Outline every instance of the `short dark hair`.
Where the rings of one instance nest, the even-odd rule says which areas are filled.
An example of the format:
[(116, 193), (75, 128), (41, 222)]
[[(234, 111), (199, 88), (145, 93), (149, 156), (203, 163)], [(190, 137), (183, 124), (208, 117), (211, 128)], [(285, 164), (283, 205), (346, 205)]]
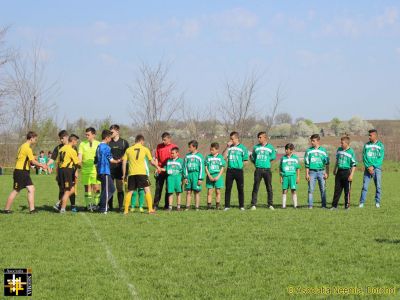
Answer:
[(378, 134), (376, 133), (378, 133), (376, 129), (372, 129), (368, 130), (368, 132), (369, 134), (374, 133)]
[(219, 148), (219, 143), (218, 142), (214, 142), (212, 143), (211, 143), (210, 147), (218, 150)]
[(179, 148), (177, 147), (173, 147), (171, 150), (171, 152), (174, 151), (179, 152)]
[(29, 140), (38, 136), (36, 132), (32, 131), (29, 131), (27, 134), (26, 138), (28, 139), (26, 140)]
[(292, 143), (289, 143), (285, 145), (285, 150), (289, 149), (293, 151), (295, 147)]
[(42, 149), (40, 152), (41, 155), (43, 153), (44, 155), (44, 151)]
[(112, 136), (112, 132), (110, 130), (104, 129), (102, 132), (102, 140), (106, 139), (107, 138)]
[(258, 138), (263, 135), (265, 135), (267, 138), (267, 133), (264, 131), (262, 131), (258, 133), (257, 136)]
[(59, 139), (61, 139), (65, 137), (66, 136), (68, 136), (68, 132), (65, 130), (61, 130), (58, 134)]
[(135, 143), (137, 143), (145, 140), (144, 136), (142, 134), (138, 134), (135, 138)]
[(79, 137), (77, 135), (73, 134), (71, 134), (68, 139), (69, 142), (72, 142), (74, 140), (79, 140)]
[(197, 149), (198, 147), (198, 141), (196, 140), (190, 140), (192, 141), (188, 142), (188, 146), (192, 146), (191, 145)]
[(320, 140), (320, 135), (318, 134), (313, 134), (312, 136), (311, 134), (310, 140), (311, 140), (315, 139)]
[(342, 138), (341, 136), (341, 141), (346, 141), (349, 145), (350, 141), (350, 137), (348, 136), (343, 136)]
[(112, 131), (110, 130), (115, 130), (119, 131), (120, 130), (120, 126), (116, 124), (114, 124), (110, 126), (109, 130)]
[(163, 134), (162, 132), (161, 138), (163, 139), (167, 137), (170, 138), (171, 136), (172, 135), (168, 132), (164, 132)]
[(96, 134), (96, 132), (95, 128), (91, 127), (87, 127), (89, 128), (86, 128), (85, 132), (91, 132), (92, 134)]
[(239, 138), (239, 133), (236, 131), (234, 131), (230, 133), (230, 137), (236, 136), (234, 137)]

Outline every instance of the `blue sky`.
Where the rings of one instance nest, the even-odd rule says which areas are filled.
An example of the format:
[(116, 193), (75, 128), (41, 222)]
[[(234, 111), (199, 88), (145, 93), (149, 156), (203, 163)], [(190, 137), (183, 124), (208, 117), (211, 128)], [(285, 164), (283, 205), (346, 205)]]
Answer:
[(0, 26), (12, 25), (7, 37), (9, 45), (28, 52), (33, 42), (40, 40), (47, 65), (49, 81), (58, 80), (60, 91), (54, 99), (58, 106), (57, 120), (74, 120), (82, 116), (90, 119), (111, 116), (115, 122), (130, 123), (131, 95), (127, 86), (135, 81), (139, 62), (144, 61), (154, 65), (161, 59), (172, 62), (170, 77), (178, 83), (178, 89), (184, 92), (187, 105), (196, 109), (205, 108), (221, 99), (225, 79), (239, 80), (255, 68), (263, 74), (257, 94), (257, 111), (264, 116), (270, 109), (272, 96), (279, 84), (283, 84), (286, 97), (280, 108), (280, 112), (288, 112), (294, 117), (304, 117), (319, 121), (327, 121), (335, 117), (347, 119), (355, 115), (370, 119), (398, 118), (400, 114), (400, 1), (196, 1), (46, 1), (3, 1), (0, 13)]

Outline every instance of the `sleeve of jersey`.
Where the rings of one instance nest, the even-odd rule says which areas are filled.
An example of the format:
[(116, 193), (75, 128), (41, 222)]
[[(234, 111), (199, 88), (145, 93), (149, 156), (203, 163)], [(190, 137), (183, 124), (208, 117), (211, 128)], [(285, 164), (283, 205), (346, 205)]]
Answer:
[(83, 154), (83, 147), (82, 142), (79, 146), (78, 150), (78, 154)]
[(330, 163), (329, 155), (326, 149), (325, 150), (326, 157), (325, 160), (325, 165), (329, 165)]
[(35, 159), (35, 157), (34, 157), (32, 149), (29, 147), (28, 147), (26, 151), (26, 154), (29, 160), (31, 161)]
[(271, 147), (272, 152), (271, 153), (271, 158), (270, 159), (271, 161), (276, 159), (276, 151), (274, 147)]
[(221, 156), (221, 167), (226, 167), (226, 162), (223, 156)]
[(76, 166), (79, 162), (78, 156), (76, 151), (74, 150), (72, 151), (71, 152), (71, 159)]
[(378, 159), (377, 160), (377, 165), (380, 166), (382, 165), (384, 158), (384, 152), (385, 152), (383, 143), (380, 144), (381, 148), (380, 151), (380, 155)]
[(108, 160), (111, 161), (113, 158), (110, 147), (106, 147), (105, 152), (105, 154)]
[(200, 165), (199, 180), (203, 180), (205, 177), (205, 170), (204, 157), (202, 156), (200, 156)]
[(185, 159), (183, 161), (183, 176), (186, 180), (188, 178), (188, 174), (187, 165), (186, 156)]
[(153, 158), (149, 149), (146, 148), (146, 157), (147, 157), (149, 162), (153, 160)]
[(353, 167), (357, 166), (357, 162), (355, 153), (356, 152), (352, 151), (351, 163), (351, 167)]
[(310, 152), (306, 151), (304, 157), (305, 168), (309, 168), (309, 153)]
[(280, 175), (283, 175), (283, 170), (282, 166), (283, 162), (283, 156), (280, 160), (279, 168), (280, 172)]
[(244, 150), (243, 159), (244, 161), (248, 161), (249, 159), (249, 152), (247, 148), (243, 146), (243, 152)]
[(56, 161), (58, 154), (58, 150), (59, 150), (58, 146), (56, 146), (53, 151), (51, 157), (52, 160)]
[(123, 161), (127, 161), (128, 157), (127, 155), (127, 151), (126, 150), (122, 158)]

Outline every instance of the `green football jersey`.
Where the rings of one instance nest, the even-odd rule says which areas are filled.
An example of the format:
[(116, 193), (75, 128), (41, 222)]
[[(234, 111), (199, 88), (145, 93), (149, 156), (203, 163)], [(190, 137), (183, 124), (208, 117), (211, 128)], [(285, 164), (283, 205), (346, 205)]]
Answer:
[(300, 162), (298, 156), (294, 154), (293, 154), (290, 156), (286, 155), (282, 157), (281, 156), (280, 165), (280, 172), (281, 176), (285, 176), (296, 175), (298, 169), (300, 169)]
[(252, 162), (254, 163), (256, 168), (270, 168), (271, 166), (271, 161), (276, 159), (276, 151), (273, 146), (274, 145), (268, 144), (264, 145), (260, 144), (258, 144), (253, 147), (253, 149), (252, 153), (250, 157)]
[(196, 172), (198, 173), (199, 179), (199, 180), (203, 180), (205, 176), (204, 163), (204, 158), (202, 154), (198, 152), (196, 153), (189, 153), (185, 156), (184, 163), (184, 177), (187, 178), (189, 173)]
[(81, 169), (83, 174), (95, 174), (96, 172), (96, 167), (94, 163), (94, 160), (96, 153), (97, 148), (100, 143), (99, 141), (95, 140), (91, 143), (90, 142), (86, 140), (87, 141), (82, 141), (79, 146), (78, 153), (78, 154), (82, 154), (82, 167)]
[(356, 166), (357, 165), (356, 158), (355, 154), (353, 149), (349, 147), (346, 151), (342, 147), (338, 147), (336, 154), (336, 157), (338, 169), (349, 169)]
[(382, 165), (384, 157), (384, 146), (382, 142), (378, 141), (375, 143), (369, 142), (364, 145), (363, 152), (363, 162), (366, 168), (370, 167), (371, 166), (378, 168), (380, 168)]
[(248, 150), (247, 149), (244, 145), (240, 144), (236, 145), (231, 145), (227, 150), (228, 168), (235, 169), (243, 169), (244, 163), (245, 160), (246, 162), (249, 158)]
[(184, 163), (183, 159), (178, 157), (179, 158), (173, 159), (169, 159), (167, 162), (166, 167), (166, 171), (169, 176), (181, 176), (183, 175), (183, 171)]
[(304, 159), (306, 168), (314, 170), (321, 170), (325, 169), (325, 165), (329, 165), (329, 157), (327, 151), (324, 147), (320, 146), (320, 147), (316, 149), (313, 147), (308, 148), (305, 153)]
[(224, 157), (220, 154), (218, 154), (215, 156), (211, 154), (208, 154), (205, 160), (205, 165), (211, 175), (217, 174), (220, 172), (221, 168), (226, 166), (226, 163)]

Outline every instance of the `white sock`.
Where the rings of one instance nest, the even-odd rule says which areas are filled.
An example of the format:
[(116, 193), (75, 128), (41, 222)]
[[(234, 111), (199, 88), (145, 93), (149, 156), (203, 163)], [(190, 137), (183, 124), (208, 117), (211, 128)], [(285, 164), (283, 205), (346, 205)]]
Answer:
[(297, 206), (297, 194), (293, 194), (292, 196), (293, 202), (295, 209)]
[(282, 194), (282, 208), (286, 208), (286, 203), (287, 195), (286, 194)]

